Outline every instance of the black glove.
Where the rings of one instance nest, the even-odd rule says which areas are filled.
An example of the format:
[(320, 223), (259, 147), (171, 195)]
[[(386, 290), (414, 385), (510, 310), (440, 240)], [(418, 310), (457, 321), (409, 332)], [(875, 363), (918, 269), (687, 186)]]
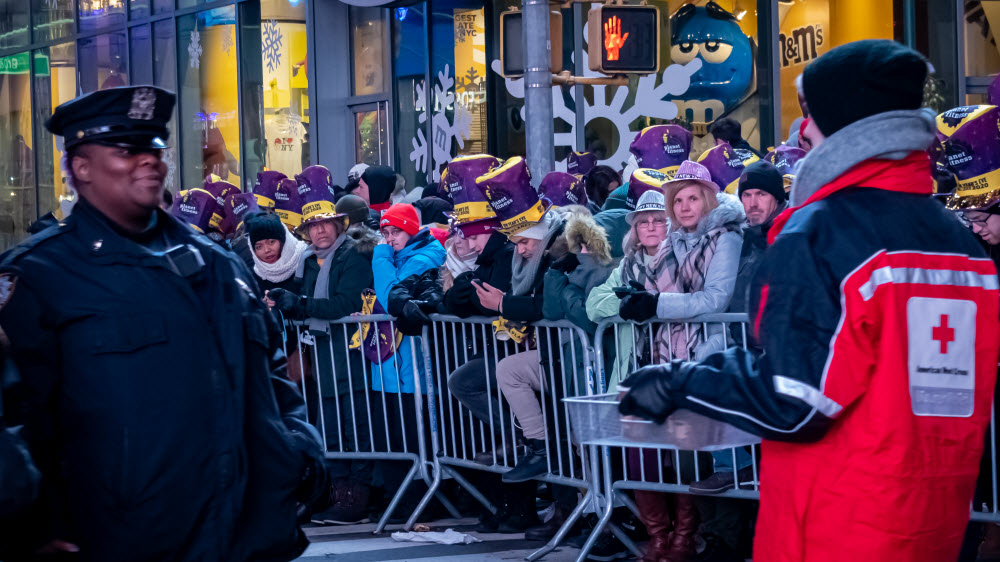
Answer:
[(412, 322), (425, 323), (430, 324), (431, 320), (425, 312), (420, 308), (420, 303), (424, 303), (424, 301), (416, 301), (410, 300), (405, 303), (402, 309), (401, 316), (405, 319)]
[(677, 401), (673, 395), (673, 369), (679, 367), (680, 361), (665, 365), (655, 365), (639, 368), (620, 385), (629, 389), (619, 403), (619, 412), (623, 415), (636, 416), (662, 424), (670, 414), (674, 412), (678, 407)]
[(300, 305), (303, 297), (285, 289), (275, 288), (267, 292), (267, 297), (275, 303), (275, 308), (283, 312), (291, 311)]
[(466, 272), (455, 278), (452, 286), (449, 290), (449, 293), (452, 293), (454, 298), (465, 301), (474, 299), (476, 294), (475, 288), (472, 284), (473, 275), (472, 272)]
[(620, 302), (619, 315), (623, 320), (633, 320), (637, 322), (643, 322), (655, 317), (659, 294), (651, 293), (647, 291), (639, 284), (632, 282), (633, 291), (625, 296)]
[(560, 272), (569, 273), (575, 270), (580, 264), (578, 256), (573, 253), (568, 253), (551, 264), (550, 268)]

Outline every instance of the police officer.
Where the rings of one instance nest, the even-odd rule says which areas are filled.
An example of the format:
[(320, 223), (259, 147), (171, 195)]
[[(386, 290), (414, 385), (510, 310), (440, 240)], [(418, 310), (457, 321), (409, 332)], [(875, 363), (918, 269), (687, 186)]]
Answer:
[(253, 278), (241, 261), (160, 209), (166, 168), (161, 158), (175, 95), (156, 87), (140, 86), (96, 91), (57, 107), (45, 127), (64, 138), (67, 169), (80, 198), (70, 216), (7, 252), (0, 261), (0, 324), (22, 381), (3, 395), (8, 423), (24, 425), (24, 439), (42, 475), (40, 496), (28, 513), (15, 518), (11, 539), (22, 557), (55, 551), (76, 552), (81, 560), (289, 560), (301, 554), (308, 542), (297, 524), (297, 510), (321, 494), (325, 487), (320, 438), (307, 422), (301, 398), (284, 375), (279, 333), (257, 293)]

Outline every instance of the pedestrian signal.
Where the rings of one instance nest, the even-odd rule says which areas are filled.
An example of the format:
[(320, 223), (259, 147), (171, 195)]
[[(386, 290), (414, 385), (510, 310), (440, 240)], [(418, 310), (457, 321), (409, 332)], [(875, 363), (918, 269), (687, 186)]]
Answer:
[[(524, 75), (523, 27), (522, 12), (515, 10), (501, 13), (501, 75), (507, 78), (520, 77)], [(559, 73), (562, 69), (562, 15), (558, 12), (550, 12), (550, 68), (553, 73)]]
[(659, 8), (648, 6), (602, 6), (589, 11), (588, 18), (589, 30), (588, 41), (589, 69), (607, 74), (648, 74), (657, 72), (659, 65)]

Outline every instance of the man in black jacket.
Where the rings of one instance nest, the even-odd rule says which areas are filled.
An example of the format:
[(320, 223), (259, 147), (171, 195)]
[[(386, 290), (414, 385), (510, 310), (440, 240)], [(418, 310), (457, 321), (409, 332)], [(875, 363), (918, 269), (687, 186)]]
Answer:
[(3, 393), (5, 422), (24, 426), (23, 436), (42, 476), (40, 496), (31, 509), (1, 527), (11, 535), (2, 542), (17, 560), (40, 553), (77, 552), (80, 560), (292, 560), (309, 544), (296, 522), (298, 504), (309, 504), (325, 486), (318, 435), (306, 421), (302, 400), (284, 374), (280, 332), (261, 300), (252, 276), (237, 258), (160, 209), (166, 167), (160, 157), (175, 99), (171, 92), (148, 86), (102, 89), (57, 107), (45, 127), (64, 138), (70, 178), (80, 197), (70, 216), (7, 252), (0, 263), (0, 324), (21, 380)]

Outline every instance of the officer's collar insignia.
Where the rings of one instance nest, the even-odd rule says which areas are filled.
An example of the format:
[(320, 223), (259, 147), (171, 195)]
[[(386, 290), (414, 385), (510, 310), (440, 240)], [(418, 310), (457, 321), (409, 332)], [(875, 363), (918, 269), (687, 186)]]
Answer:
[(2, 309), (10, 299), (14, 292), (16, 285), (17, 277), (11, 273), (0, 273), (0, 309)]
[(131, 119), (140, 120), (151, 120), (154, 115), (156, 96), (155, 91), (151, 88), (137, 88), (133, 94), (131, 106), (127, 116)]

